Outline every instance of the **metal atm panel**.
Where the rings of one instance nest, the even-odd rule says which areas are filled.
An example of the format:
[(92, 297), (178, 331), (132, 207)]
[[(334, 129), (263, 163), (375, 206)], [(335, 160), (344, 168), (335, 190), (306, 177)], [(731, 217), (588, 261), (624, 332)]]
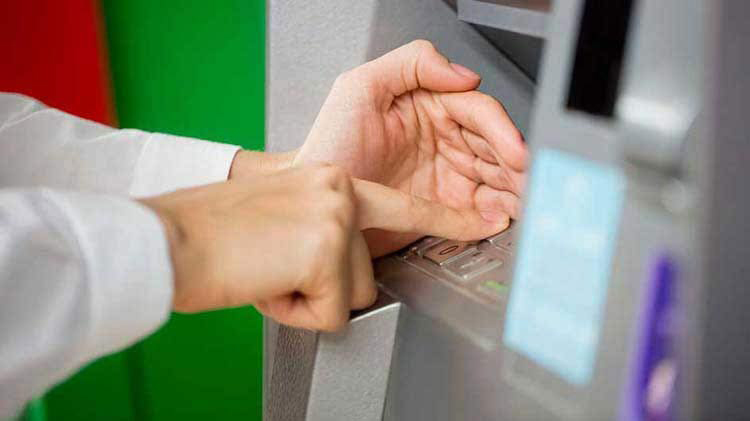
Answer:
[[(469, 66), (484, 75), (493, 75), (483, 80), (481, 90), (502, 100), (516, 124), (523, 130), (529, 128), (534, 97), (534, 81), (504, 53), (472, 26), (458, 19), (454, 3), (437, 0), (366, 0), (354, 2), (347, 0), (328, 0), (324, 2), (311, 2), (268, 0), (267, 13), (266, 149), (270, 151), (285, 151), (301, 146), (336, 76), (352, 67), (379, 56), (394, 48), (418, 38), (429, 39), (444, 53), (456, 62)], [(267, 408), (277, 343), (276, 333), (278, 325), (267, 320), (264, 324), (264, 402)], [(517, 44), (530, 57), (539, 53), (538, 43), (534, 42), (529, 49), (525, 43)]]
[[(740, 1), (670, 0), (555, 0), (550, 8), (526, 7), (523, 0), (462, 0), (450, 3), (417, 0), (350, 3), (331, 1), (325, 8), (356, 8), (366, 17), (350, 39), (360, 43), (342, 54), (342, 63), (359, 63), (415, 38), (430, 38), (450, 57), (482, 73), (484, 88), (503, 101), (529, 140), (533, 160), (523, 219), (500, 235), (470, 244), (428, 237), (374, 263), (380, 296), (373, 308), (353, 314), (348, 330), (335, 334), (319, 334), (280, 327), (278, 335), (268, 330), (266, 374), (266, 420), (606, 420), (633, 421), (655, 419), (743, 419), (743, 397), (749, 365), (745, 354), (750, 336), (738, 333), (738, 322), (748, 316), (731, 291), (744, 291), (743, 274), (750, 260), (749, 252), (731, 226), (747, 232), (746, 218), (732, 208), (747, 209), (750, 193), (737, 187), (736, 178), (750, 175), (740, 156), (748, 156), (748, 119), (739, 117), (740, 101), (750, 88), (744, 51), (733, 43), (732, 58), (722, 54), (716, 46), (733, 39), (741, 46), (750, 46), (750, 34), (739, 23), (750, 16), (750, 7)], [(278, 151), (290, 146), (278, 118), (289, 112), (289, 103), (274, 100), (288, 87), (308, 83), (328, 86), (329, 80), (272, 70), (295, 54), (316, 54), (308, 45), (290, 52), (284, 20), (299, 24), (301, 5), (271, 1), (269, 147)], [(537, 88), (507, 50), (498, 50), (508, 30), (524, 22), (505, 18), (493, 21), (491, 13), (477, 13), (491, 6), (514, 7), (534, 25), (520, 31), (544, 35), (546, 42)], [(338, 44), (341, 34), (312, 24), (321, 46)], [(311, 120), (318, 108), (305, 105), (296, 111)], [(492, 35), (459, 19), (501, 30)], [(324, 13), (306, 19), (328, 23), (333, 17)], [(727, 218), (713, 231), (712, 214)]]

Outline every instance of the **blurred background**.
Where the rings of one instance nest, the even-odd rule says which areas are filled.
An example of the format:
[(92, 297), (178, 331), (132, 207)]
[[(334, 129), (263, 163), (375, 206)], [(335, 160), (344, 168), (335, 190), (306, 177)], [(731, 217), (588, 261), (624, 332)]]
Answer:
[[(264, 149), (264, 68), (265, 2), (261, 0), (184, 1), (114, 0), (35, 0), (31, 1), (3, 1), (0, 5), (0, 49), (5, 53), (0, 68), (0, 91), (20, 92), (71, 113), (114, 126), (182, 135), (240, 145), (249, 149)], [(262, 317), (251, 307), (194, 315), (176, 315), (154, 335), (124, 351), (96, 361), (30, 404), (24, 416), (25, 420), (185, 420), (224, 419), (261, 420), (262, 411)]]

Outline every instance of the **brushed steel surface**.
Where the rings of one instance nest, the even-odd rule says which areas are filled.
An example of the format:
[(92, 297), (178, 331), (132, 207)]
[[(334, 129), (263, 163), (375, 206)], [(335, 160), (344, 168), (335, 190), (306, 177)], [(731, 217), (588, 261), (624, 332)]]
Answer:
[(346, 331), (330, 334), (321, 334), (319, 339), (307, 409), (306, 420), (313, 421), (348, 420), (381, 421), (385, 404), (386, 390), (391, 369), (391, 361), (397, 338), (398, 322), (402, 304), (392, 303), (361, 315), (351, 320)]
[(548, 14), (550, 7), (549, 1), (476, 0), (458, 0), (457, 5), (459, 19), (467, 22), (541, 38), (545, 38), (548, 21)]
[[(302, 144), (336, 76), (343, 72), (415, 39), (429, 39), (451, 60), (474, 69), (483, 76), (481, 90), (501, 100), (516, 124), (522, 131), (528, 130), (534, 98), (534, 84), (528, 76), (472, 26), (457, 19), (455, 8), (439, 0), (327, 0), (323, 2), (312, 2), (288, 0), (267, 0), (266, 94), (266, 150), (275, 152), (291, 150)], [(264, 325), (264, 405), (267, 405), (276, 349), (276, 333), (279, 326), (266, 318)]]
[(278, 353), (274, 361), (273, 373), (268, 389), (267, 405), (265, 409), (264, 418), (268, 421), (304, 420), (305, 416), (317, 348), (318, 333), (310, 331), (281, 326), (276, 337), (277, 343), (275, 348)]
[[(603, 316), (594, 372), (590, 383), (576, 388), (502, 345), (506, 301), (513, 288), (514, 243), (523, 231), (523, 220), (510, 232), (478, 244), (476, 249), (504, 262), (485, 271), (489, 276), (463, 278), (464, 259), (480, 258), (468, 253), (439, 257), (431, 240), (375, 262), (380, 291), (394, 300), (398, 315), (378, 313), (383, 307), (358, 313), (347, 332), (315, 343), (313, 370), (303, 358), (299, 364), (308, 377), (298, 394), (308, 393), (304, 414), (321, 419), (370, 419), (401, 420), (590, 420), (617, 419), (623, 387), (629, 380), (641, 299), (652, 259), (668, 250), (680, 267), (677, 317), (681, 322), (678, 336), (679, 378), (678, 419), (735, 418), (746, 414), (748, 336), (741, 333), (749, 314), (742, 302), (748, 261), (746, 246), (748, 191), (741, 183), (747, 176), (747, 119), (742, 113), (750, 82), (747, 74), (749, 4), (740, 0), (640, 0), (632, 21), (622, 78), (622, 94), (612, 120), (565, 108), (583, 0), (556, 0), (545, 16), (546, 45), (537, 89), (509, 60), (443, 2), (426, 0), (345, 2), (336, 0), (319, 7), (272, 0), (269, 51), (269, 150), (287, 150), (301, 143), (333, 78), (340, 72), (415, 38), (429, 38), (452, 59), (477, 70), (483, 77), (482, 89), (502, 99), (515, 121), (528, 136), (531, 155), (541, 147), (557, 149), (621, 170), (627, 179), (627, 189)], [(301, 75), (293, 66), (312, 62), (323, 71)], [(294, 355), (276, 348), (276, 358), (290, 358)], [(649, 119), (647, 110), (665, 119)], [(274, 369), (272, 380), (284, 382)], [(301, 117), (291, 125), (289, 116)], [(302, 102), (293, 98), (308, 95)]]

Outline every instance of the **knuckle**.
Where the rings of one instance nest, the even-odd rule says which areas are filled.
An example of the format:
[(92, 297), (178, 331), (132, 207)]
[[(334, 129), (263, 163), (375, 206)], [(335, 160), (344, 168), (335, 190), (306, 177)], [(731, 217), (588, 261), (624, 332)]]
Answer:
[(472, 96), (470, 106), (469, 104), (470, 113), (470, 117), (474, 126), (480, 127), (486, 124), (484, 119), (491, 118), (497, 118), (499, 113), (501, 116), (503, 111), (495, 99), (488, 95), (480, 92), (474, 92)]
[(343, 225), (338, 221), (333, 218), (318, 225), (318, 230), (317, 237), (322, 245), (329, 249), (338, 250), (345, 243), (347, 232)]
[(327, 193), (324, 197), (318, 198), (319, 204), (320, 219), (328, 222), (332, 225), (343, 231), (348, 230), (354, 220), (356, 211), (354, 202), (348, 194), (340, 191), (335, 191)]
[(325, 176), (327, 180), (333, 183), (337, 183), (342, 181), (346, 179), (347, 175), (345, 171), (341, 168), (333, 165), (328, 165), (330, 166), (325, 167), (323, 171)]
[(370, 285), (370, 286), (360, 293), (356, 298), (356, 302), (354, 307), (357, 309), (363, 309), (369, 307), (376, 301), (377, 297), (377, 289), (374, 285)]
[(418, 39), (416, 40), (415, 40), (410, 43), (413, 48), (418, 51), (423, 52), (421, 51), (427, 52), (436, 51), (436, 48), (433, 43), (428, 40), (424, 39)]
[(475, 94), (475, 106), (477, 110), (491, 110), (492, 112), (501, 111), (502, 108), (495, 98), (485, 93), (479, 92), (477, 91)]
[(484, 173), (484, 161), (478, 156), (477, 156), (473, 159), (472, 164), (472, 168), (475, 174), (477, 174), (480, 179), (483, 177)]
[(369, 62), (349, 70), (342, 73), (335, 79), (332, 90), (338, 92), (340, 96), (340, 101), (351, 108), (356, 111), (360, 107), (372, 101), (377, 95), (379, 91), (379, 86), (372, 62)]
[(341, 184), (347, 177), (346, 172), (342, 169), (331, 164), (324, 163), (326, 164), (318, 164), (314, 169), (312, 178), (317, 185), (329, 188), (335, 188)]
[(523, 143), (524, 141), (524, 137), (520, 130), (516, 127), (513, 128), (513, 129), (509, 131), (508, 135), (510, 140), (514, 142), (515, 143)]
[(336, 183), (346, 182), (348, 179), (348, 175), (346, 171), (340, 167), (336, 166), (329, 166), (327, 169), (328, 175), (333, 182)]
[(339, 193), (334, 196), (332, 207), (333, 216), (340, 222), (347, 226), (353, 221), (355, 214), (355, 205), (348, 195), (341, 193)]
[(343, 89), (349, 92), (356, 87), (361, 87), (366, 81), (366, 79), (362, 77), (362, 66), (361, 66), (346, 71), (338, 75), (334, 81), (333, 87)]
[[(304, 236), (307, 244), (305, 258), (305, 263), (310, 266), (320, 267), (321, 263), (328, 260), (333, 256), (337, 256), (342, 245), (343, 231), (339, 224), (332, 219), (326, 219), (316, 218), (305, 226)], [(316, 270), (315, 274), (309, 274), (314, 277), (321, 275)]]
[(341, 330), (345, 326), (347, 322), (347, 316), (346, 312), (332, 309), (323, 314), (319, 321), (319, 329), (323, 331), (329, 332), (333, 332)]
[(365, 307), (369, 307), (375, 303), (377, 299), (378, 295), (378, 290), (373, 284), (372, 287), (368, 289), (368, 291), (365, 297)]
[(353, 70), (349, 70), (342, 73), (337, 76), (334, 82), (334, 86), (346, 86), (352, 80), (353, 76), (352, 74)]

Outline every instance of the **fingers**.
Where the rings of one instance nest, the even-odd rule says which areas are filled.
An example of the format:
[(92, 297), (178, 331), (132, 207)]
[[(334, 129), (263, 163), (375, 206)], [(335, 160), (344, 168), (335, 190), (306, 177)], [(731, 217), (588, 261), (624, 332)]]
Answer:
[(358, 230), (354, 230), (351, 242), (352, 249), (350, 255), (350, 260), (352, 277), (351, 298), (350, 308), (357, 310), (366, 308), (373, 304), (377, 296), (377, 289), (375, 285), (372, 264), (368, 248), (362, 233)]
[(479, 159), (474, 161), (475, 169), (482, 183), (486, 184), (498, 190), (506, 190), (518, 196), (522, 195), (525, 185), (525, 173), (515, 171), (506, 167), (495, 165)]
[(480, 157), (461, 152), (444, 142), (438, 142), (438, 148), (440, 152), (450, 164), (454, 170), (477, 183), (486, 184), (497, 190), (506, 190), (518, 196), (522, 193), (525, 183), (525, 174), (497, 164), (488, 162)]
[(339, 277), (329, 278), (327, 284), (322, 288), (306, 295), (306, 304), (310, 311), (312, 323), (307, 327), (313, 329), (325, 331), (335, 331), (339, 330), (347, 323), (350, 309), (351, 289), (350, 277), (344, 277), (339, 274)]
[(369, 307), (377, 299), (377, 294), (369, 252), (363, 236), (360, 231), (354, 231), (350, 245), (350, 251), (341, 257), (349, 261), (339, 262), (338, 275), (326, 278), (325, 284), (303, 291), (258, 301), (254, 306), (264, 314), (285, 325), (313, 330), (332, 331), (340, 330), (346, 323), (351, 309), (363, 309)]
[(520, 133), (500, 103), (493, 98), (477, 91), (437, 94), (436, 97), (448, 113), (457, 123), (480, 136), (488, 142), (497, 162), (503, 162), (516, 171), (522, 171), (526, 169), (527, 163), (527, 152)]
[(275, 297), (255, 303), (255, 307), (265, 315), (284, 325), (311, 330), (336, 331), (345, 325), (349, 313), (348, 309), (336, 307), (328, 303), (311, 301), (308, 297), (295, 293)]
[(471, 151), (482, 159), (490, 163), (498, 163), (498, 158), (495, 154), (495, 152), (490, 146), (485, 139), (464, 127), (460, 127), (460, 133), (462, 138), (469, 147)]
[(360, 229), (378, 228), (398, 232), (412, 232), (461, 240), (473, 240), (486, 237), (505, 229), (509, 223), (508, 215), (495, 213), (486, 215), (491, 219), (484, 219), (478, 211), (471, 209), (454, 209), (395, 190), (379, 184), (353, 178), (353, 188), (358, 201)]
[[(474, 194), (474, 200), (476, 209), (486, 218), (501, 218), (503, 214), (509, 215), (512, 219), (517, 219), (520, 214), (521, 202), (518, 196), (510, 192), (497, 190), (487, 185), (480, 185), (476, 190)], [(498, 216), (493, 216), (494, 213)]]
[(344, 265), (336, 264), (337, 269), (336, 274), (327, 275), (321, 278), (322, 282), (317, 285), (306, 286), (298, 292), (275, 297), (256, 304), (257, 308), (280, 323), (295, 327), (314, 330), (331, 331), (340, 330), (347, 322), (350, 309), (351, 287), (348, 271), (348, 260)]
[(395, 233), (377, 229), (369, 229), (362, 232), (367, 244), (370, 254), (372, 258), (378, 258), (395, 251), (419, 239), (422, 235), (414, 233)]
[(463, 66), (448, 61), (429, 41), (417, 40), (405, 45), (382, 56), (364, 65), (360, 69), (366, 77), (391, 96), (395, 97), (407, 92), (421, 87), (430, 90), (444, 92), (459, 92), (474, 89), (480, 84), (480, 76)]
[(346, 325), (351, 309), (364, 309), (374, 302), (377, 294), (369, 252), (361, 232), (356, 227), (355, 198), (350, 178), (343, 172), (326, 164), (309, 168), (308, 180), (312, 187), (323, 187), (315, 198), (316, 206), (309, 205), (305, 211), (317, 223), (308, 231), (312, 234), (308, 239), (317, 242), (311, 255), (315, 262), (306, 273), (302, 281), (293, 283), (293, 290), (287, 289), (279, 295), (258, 300), (256, 307), (265, 314), (286, 325), (322, 331), (336, 331)]
[(296, 294), (289, 294), (287, 295), (279, 296), (260, 301), (255, 304), (256, 309), (265, 315), (284, 325), (313, 330), (317, 330), (316, 317), (309, 307), (304, 297)]

